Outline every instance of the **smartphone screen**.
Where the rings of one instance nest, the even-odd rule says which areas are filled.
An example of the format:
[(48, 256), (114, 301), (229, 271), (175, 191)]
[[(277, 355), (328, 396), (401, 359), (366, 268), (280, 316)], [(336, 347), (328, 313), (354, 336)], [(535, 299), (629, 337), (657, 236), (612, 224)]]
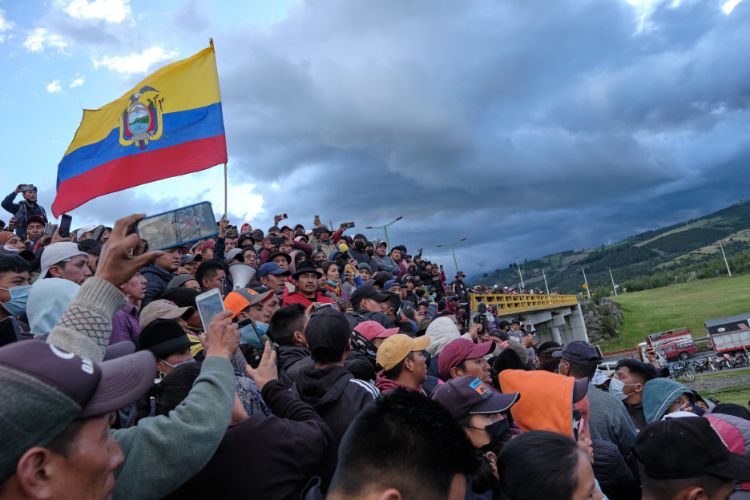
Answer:
[(196, 296), (196, 303), (201, 320), (203, 324), (204, 331), (208, 332), (208, 326), (216, 315), (225, 310), (223, 300), (218, 289), (214, 289)]
[(0, 346), (2, 346), (18, 341), (21, 330), (17, 320), (13, 317), (8, 317), (1, 321), (0, 322)]
[(71, 215), (63, 214), (61, 220), (58, 233), (61, 238), (67, 238), (70, 234), (70, 230), (72, 219)]
[(251, 319), (247, 319), (239, 323), (238, 326), (240, 333), (240, 349), (246, 360), (253, 368), (257, 368), (261, 360), (265, 348), (265, 344), (267, 337), (258, 333)]
[(175, 210), (147, 217), (138, 222), (136, 229), (140, 237), (148, 243), (151, 250), (171, 248), (191, 243), (199, 240), (216, 236), (218, 232), (217, 225), (211, 204), (207, 201), (197, 204), (180, 208)]
[(45, 229), (44, 233), (46, 236), (50, 236), (54, 234), (55, 230), (57, 229), (57, 225), (50, 223), (45, 224)]

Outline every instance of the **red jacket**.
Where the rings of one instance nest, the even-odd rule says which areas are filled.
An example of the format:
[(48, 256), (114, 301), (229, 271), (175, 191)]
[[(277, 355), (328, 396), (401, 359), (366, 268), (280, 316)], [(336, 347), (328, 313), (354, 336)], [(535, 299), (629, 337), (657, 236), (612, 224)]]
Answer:
[(313, 302), (328, 303), (334, 303), (335, 301), (331, 299), (318, 290), (316, 293), (315, 301), (310, 299), (298, 292), (287, 293), (285, 292), (282, 296), (282, 306), (285, 307), (290, 305), (299, 303), (308, 308)]

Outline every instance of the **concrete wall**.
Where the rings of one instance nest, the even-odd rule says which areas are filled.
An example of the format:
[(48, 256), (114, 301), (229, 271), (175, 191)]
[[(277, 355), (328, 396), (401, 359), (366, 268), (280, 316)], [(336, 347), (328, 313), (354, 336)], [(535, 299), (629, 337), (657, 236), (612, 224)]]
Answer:
[[(531, 325), (536, 329), (536, 333), (539, 343), (551, 340), (564, 345), (575, 340), (582, 340), (588, 342), (589, 340), (580, 304), (573, 307), (564, 307), (553, 309), (523, 313), (525, 327), (527, 331)], [(512, 316), (500, 317), (510, 321)]]

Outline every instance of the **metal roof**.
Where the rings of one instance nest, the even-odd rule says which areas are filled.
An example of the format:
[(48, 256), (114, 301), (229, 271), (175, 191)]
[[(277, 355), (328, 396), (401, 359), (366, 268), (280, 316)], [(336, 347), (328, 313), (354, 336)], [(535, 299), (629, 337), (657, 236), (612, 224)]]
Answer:
[(711, 320), (706, 320), (704, 323), (707, 328), (709, 327), (718, 326), (729, 323), (743, 321), (750, 321), (750, 312), (738, 315), (732, 316)]

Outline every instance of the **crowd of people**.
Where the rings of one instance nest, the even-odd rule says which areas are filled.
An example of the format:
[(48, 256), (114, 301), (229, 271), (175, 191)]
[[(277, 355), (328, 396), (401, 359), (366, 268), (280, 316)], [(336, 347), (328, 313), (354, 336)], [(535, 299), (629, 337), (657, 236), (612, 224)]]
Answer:
[[(750, 409), (736, 404), (716, 404), (668, 377), (656, 361), (620, 360), (611, 379), (597, 369), (601, 356), (587, 341), (542, 342), (520, 318), (503, 319), (491, 308), (474, 316), (467, 306), (471, 289), (460, 271), (449, 284), (442, 267), (401, 246), (349, 234), (351, 223), (332, 230), (314, 218), (312, 227), (285, 224), (281, 215), (267, 231), (220, 219), (217, 236), (174, 248), (154, 250), (132, 230), (143, 215), (126, 216), (110, 227), (83, 227), (64, 236), (49, 222), (32, 185), (21, 185), (1, 202), (14, 218), (0, 235), (0, 323), (4, 344), (0, 349), (0, 440), (0, 498), (95, 498), (430, 499), (750, 499)], [(226, 309), (204, 325), (198, 306), (201, 294), (217, 290)]]

